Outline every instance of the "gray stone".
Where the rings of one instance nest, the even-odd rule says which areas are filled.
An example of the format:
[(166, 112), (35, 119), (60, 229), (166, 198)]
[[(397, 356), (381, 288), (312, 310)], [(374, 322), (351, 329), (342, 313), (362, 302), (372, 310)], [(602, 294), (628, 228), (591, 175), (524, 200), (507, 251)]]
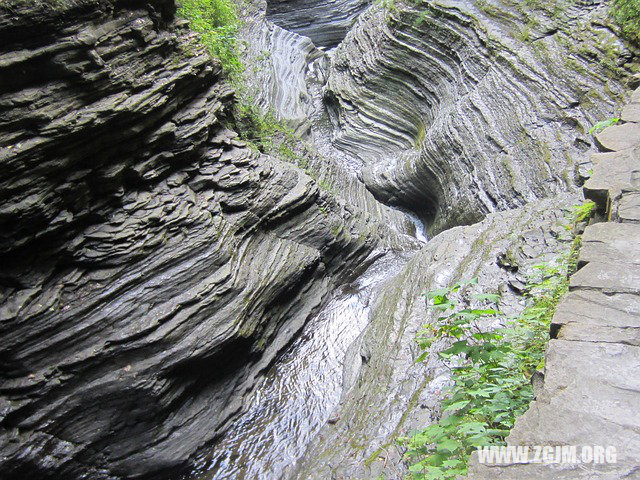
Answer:
[[(621, 329), (632, 328), (640, 328), (640, 300), (635, 294), (607, 294), (593, 290), (575, 290), (568, 293), (558, 306), (551, 323), (559, 327), (572, 324), (585, 326), (584, 330), (588, 331), (592, 326), (613, 327)], [(606, 338), (602, 337), (602, 341), (606, 341)]]
[(637, 453), (640, 449), (640, 435), (636, 432), (640, 424), (640, 412), (635, 408), (637, 396), (640, 392), (640, 380), (634, 373), (640, 366), (640, 347), (602, 342), (552, 340), (549, 345), (546, 356), (544, 387), (526, 414), (519, 418), (508, 439), (510, 444), (531, 445), (551, 444), (556, 445), (618, 445), (620, 463), (635, 462)]
[(583, 263), (592, 262), (596, 262), (605, 263), (609, 261), (617, 263), (640, 265), (640, 225), (604, 222), (594, 224), (586, 228), (582, 236), (582, 242), (579, 254), (579, 262)]
[[(351, 372), (353, 388), (344, 395), (338, 420), (321, 431), (310, 445), (306, 456), (300, 463), (293, 478), (302, 480), (336, 478), (370, 478), (382, 471), (391, 478), (401, 478), (406, 467), (393, 461), (393, 456), (386, 453), (386, 446), (394, 444), (395, 439), (434, 421), (448, 380), (448, 370), (434, 355), (426, 362), (416, 364), (415, 359), (420, 353), (415, 345), (415, 333), (425, 324), (435, 321), (439, 313), (427, 309), (422, 296), (425, 292), (477, 276), (479, 281), (478, 292), (500, 292), (503, 296), (502, 308), (512, 314), (523, 308), (520, 294), (506, 287), (513, 279), (532, 270), (532, 266), (559, 249), (567, 248), (568, 244), (549, 233), (565, 223), (560, 207), (574, 202), (571, 197), (562, 196), (527, 205), (523, 208), (488, 215), (484, 221), (468, 227), (457, 227), (437, 235), (415, 255), (396, 277), (387, 282), (371, 314), (371, 323), (354, 349), (358, 359), (366, 357), (367, 362), (359, 362), (359, 372)], [(508, 265), (497, 260), (506, 256), (512, 259)], [(373, 461), (365, 461), (375, 453)]]
[(640, 103), (630, 103), (623, 108), (621, 116), (621, 119), (627, 122), (631, 122), (640, 123)]
[[(621, 196), (623, 190), (632, 190), (639, 187), (640, 177), (640, 146), (619, 152), (600, 153), (592, 156), (594, 166), (592, 176), (585, 183), (583, 188), (585, 197), (594, 201), (601, 212), (611, 214), (611, 207), (610, 202)], [(615, 204), (612, 211), (616, 210)]]
[[(469, 464), (468, 474), (465, 478), (472, 480), (592, 480), (607, 480), (638, 479), (637, 470), (631, 462), (621, 465), (617, 464), (611, 465), (607, 464), (599, 465), (574, 465), (514, 464), (495, 466), (490, 466), (479, 463), (477, 452), (473, 452)], [(529, 449), (534, 457), (535, 453), (533, 446)], [(576, 454), (580, 456), (580, 451)]]
[(640, 192), (638, 191), (623, 193), (622, 198), (621, 196), (618, 212), (618, 216), (622, 222), (636, 223), (636, 224), (640, 223)]
[(621, 151), (636, 146), (640, 141), (640, 125), (633, 123), (625, 123), (627, 124), (610, 126), (595, 136), (595, 140), (599, 147), (607, 151)]
[(618, 263), (614, 263), (612, 260), (606, 263), (592, 262), (587, 264), (571, 277), (570, 284), (570, 289), (598, 289), (608, 293), (629, 293), (640, 294), (640, 265), (626, 263), (622, 260)]
[(275, 24), (285, 29), (310, 38), (317, 47), (331, 48), (337, 46), (345, 36), (359, 14), (371, 4), (371, 0), (346, 0), (310, 2), (306, 0), (267, 0), (267, 7), (266, 12), (267, 18)]
[(558, 306), (552, 321), (552, 331), (555, 337), (564, 340), (611, 343), (620, 343), (639, 346), (640, 336), (640, 298), (635, 295), (627, 294), (606, 294), (592, 290), (577, 290), (569, 293)]

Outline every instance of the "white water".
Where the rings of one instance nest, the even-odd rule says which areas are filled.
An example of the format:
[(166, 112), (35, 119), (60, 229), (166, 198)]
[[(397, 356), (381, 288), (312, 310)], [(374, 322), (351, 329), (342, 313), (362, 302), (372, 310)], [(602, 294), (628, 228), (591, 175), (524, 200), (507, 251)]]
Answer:
[(306, 446), (327, 421), (338, 404), (342, 393), (343, 368), (346, 351), (367, 325), (369, 312), (378, 287), (395, 273), (404, 262), (396, 257), (388, 255), (376, 261), (351, 287), (339, 289), (323, 310), (305, 326), (302, 334), (278, 360), (251, 394), (248, 409), (232, 425), (225, 436), (210, 450), (207, 456), (199, 459), (193, 476), (199, 480), (226, 479), (272, 480), (287, 477), (296, 462), (305, 452)]

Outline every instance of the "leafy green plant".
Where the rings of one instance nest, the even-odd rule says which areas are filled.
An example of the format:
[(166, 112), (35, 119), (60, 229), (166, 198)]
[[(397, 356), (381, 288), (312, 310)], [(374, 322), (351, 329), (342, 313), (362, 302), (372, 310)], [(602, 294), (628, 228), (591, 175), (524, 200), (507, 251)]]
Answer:
[[(498, 310), (499, 295), (491, 293), (470, 293), (477, 280), (426, 293), (428, 307), (441, 314), (433, 324), (425, 325), (416, 338), (424, 352), (416, 361), (424, 361), (435, 341), (445, 341), (449, 346), (437, 353), (450, 368), (452, 384), (442, 405), (443, 415), (440, 421), (408, 438), (401, 439), (407, 447), (406, 457), (413, 462), (409, 469), (415, 480), (453, 480), (458, 475), (466, 475), (469, 455), (476, 447), (503, 444), (517, 417), (526, 411), (533, 396), (531, 377), (544, 366), (544, 352), (549, 336), (550, 321), (560, 300), (568, 288), (568, 276), (574, 267), (579, 241), (574, 241), (571, 251), (563, 253), (555, 262), (536, 265), (526, 288), (528, 300), (524, 312), (512, 318), (508, 318)], [(572, 229), (591, 214), (595, 204), (588, 202), (573, 209), (567, 229)], [(471, 306), (461, 308), (458, 299), (466, 296)]]
[(611, 7), (611, 12), (613, 17), (621, 28), (622, 33), (625, 37), (639, 45), (640, 45), (640, 0), (613, 0)]
[(208, 49), (212, 56), (219, 59), (226, 73), (232, 77), (241, 75), (244, 67), (238, 56), (238, 43), (237, 34), (240, 23), (235, 4), (232, 0), (181, 0), (181, 5), (178, 10), (178, 14), (189, 21), (190, 28), (201, 35), (201, 41)]
[(595, 123), (589, 130), (589, 134), (595, 134), (599, 133), (606, 128), (610, 126), (614, 125), (620, 121), (620, 118), (614, 117)]

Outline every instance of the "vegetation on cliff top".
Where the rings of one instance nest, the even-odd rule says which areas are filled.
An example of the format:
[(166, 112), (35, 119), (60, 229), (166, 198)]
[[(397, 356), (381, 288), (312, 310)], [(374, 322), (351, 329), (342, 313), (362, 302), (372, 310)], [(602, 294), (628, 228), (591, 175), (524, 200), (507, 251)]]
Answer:
[(245, 79), (245, 66), (240, 58), (238, 33), (241, 25), (236, 3), (232, 0), (182, 0), (177, 14), (189, 21), (190, 28), (200, 34), (202, 44), (207, 47), (210, 54), (221, 62), (224, 71), (236, 90), (236, 101), (233, 107), (233, 125), (231, 125), (252, 148), (279, 157), (284, 160), (298, 162), (297, 155), (294, 151), (298, 140), (293, 131), (270, 111), (265, 113), (257, 106), (254, 96), (249, 93)]
[[(421, 480), (452, 480), (467, 473), (467, 463), (471, 452), (480, 446), (503, 444), (517, 417), (526, 411), (533, 397), (532, 376), (544, 366), (544, 353), (548, 340), (551, 319), (560, 300), (568, 288), (568, 275), (575, 270), (579, 237), (575, 237), (572, 248), (552, 263), (537, 265), (527, 287), (528, 305), (523, 312), (514, 318), (507, 318), (495, 307), (500, 296), (485, 293), (473, 294), (469, 292), (476, 280), (427, 293), (428, 306), (442, 313), (436, 322), (425, 326), (418, 336), (419, 345), (425, 351), (418, 362), (429, 356), (431, 344), (442, 339), (451, 346), (437, 353), (451, 369), (452, 385), (442, 405), (444, 414), (438, 422), (408, 438), (402, 439), (408, 446), (407, 457), (414, 463), (409, 467), (414, 479)], [(566, 228), (573, 231), (577, 225), (591, 214), (594, 204), (589, 202), (576, 207)], [(456, 297), (472, 304), (466, 308), (458, 308)], [(493, 328), (497, 324), (506, 326)]]
[(240, 24), (236, 4), (231, 0), (180, 0), (181, 5), (178, 10), (178, 14), (189, 21), (190, 28), (200, 34), (202, 43), (206, 46), (213, 57), (219, 59), (226, 73), (232, 77), (237, 77), (243, 72), (244, 68), (238, 56), (238, 43), (237, 34)]

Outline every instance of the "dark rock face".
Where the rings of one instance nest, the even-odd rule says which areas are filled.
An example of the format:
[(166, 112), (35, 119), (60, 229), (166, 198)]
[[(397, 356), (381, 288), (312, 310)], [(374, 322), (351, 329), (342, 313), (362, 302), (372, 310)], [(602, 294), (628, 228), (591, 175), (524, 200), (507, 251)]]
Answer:
[(306, 0), (267, 0), (267, 18), (280, 27), (310, 38), (317, 47), (326, 47), (331, 48), (337, 46), (346, 35), (356, 18), (361, 13), (371, 4), (371, 0), (328, 0), (313, 2)]
[(49, 478), (72, 480), (77, 478), (106, 479), (144, 477), (182, 465), (195, 450), (215, 436), (221, 424), (240, 408), (243, 392), (250, 388), (258, 371), (268, 364), (303, 324), (335, 282), (351, 275), (380, 243), (378, 224), (362, 213), (335, 200), (299, 169), (251, 150), (223, 125), (233, 92), (220, 78), (220, 69), (197, 44), (196, 37), (173, 17), (173, 1), (129, 2), (80, 0), (53, 4), (17, 2), (0, 6), (0, 136), (2, 167), (0, 174), (0, 338), (0, 476), (4, 479)]

